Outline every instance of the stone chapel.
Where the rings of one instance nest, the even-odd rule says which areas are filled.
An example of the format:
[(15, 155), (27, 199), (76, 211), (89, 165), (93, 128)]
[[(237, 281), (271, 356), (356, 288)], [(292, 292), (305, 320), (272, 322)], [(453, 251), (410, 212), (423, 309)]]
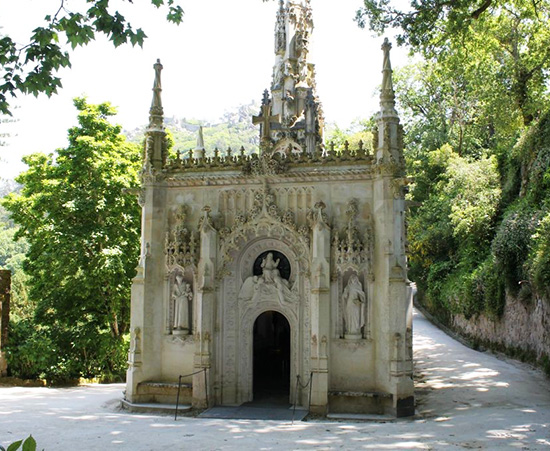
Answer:
[(367, 413), (406, 416), (414, 414), (414, 391), (412, 375), (412, 299), (407, 277), (405, 226), (405, 197), (406, 187), (402, 130), (396, 110), (388, 41), (383, 42), (382, 85), (378, 123), (372, 148), (362, 143), (356, 148), (323, 145), (323, 113), (316, 93), (315, 70), (307, 55), (313, 26), (310, 0), (280, 0), (275, 29), (275, 62), (270, 90), (264, 93), (260, 114), (250, 119), (259, 126), (261, 139), (257, 153), (205, 151), (200, 131), (197, 147), (187, 155), (169, 156), (163, 122), (160, 61), (156, 62), (152, 104), (143, 153), (142, 187), (139, 198), (142, 209), (142, 253), (132, 287), (131, 310), (131, 341), (125, 403), (175, 403), (178, 378), (183, 382), (180, 400), (197, 408), (216, 405), (234, 406), (266, 396), (280, 396), (315, 413)]

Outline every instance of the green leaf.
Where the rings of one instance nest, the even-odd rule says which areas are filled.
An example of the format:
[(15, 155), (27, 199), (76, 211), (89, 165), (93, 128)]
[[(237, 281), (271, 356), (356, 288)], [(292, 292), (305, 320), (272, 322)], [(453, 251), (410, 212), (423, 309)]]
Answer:
[(25, 440), (23, 444), (22, 451), (36, 451), (36, 447), (37, 445), (35, 440), (31, 435)]
[(21, 440), (20, 440), (13, 443), (8, 446), (7, 451), (15, 451), (19, 448), (23, 441)]

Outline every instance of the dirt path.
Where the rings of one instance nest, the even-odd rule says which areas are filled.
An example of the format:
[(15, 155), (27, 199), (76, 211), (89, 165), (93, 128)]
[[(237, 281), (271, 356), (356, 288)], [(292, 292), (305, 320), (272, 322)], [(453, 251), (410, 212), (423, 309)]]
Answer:
[(385, 423), (321, 422), (315, 421), (294, 423), (271, 421), (218, 420), (190, 418), (181, 418), (176, 422), (170, 417), (128, 414), (115, 408), (124, 386), (120, 384), (90, 386), (64, 389), (0, 387), (0, 444), (4, 445), (33, 433), (40, 448), (48, 451), (69, 450), (169, 450), (326, 449), (517, 449), (529, 450), (550, 449), (550, 382), (540, 373), (518, 363), (500, 360), (491, 355), (470, 350), (443, 333), (417, 313), (415, 317), (414, 347), (418, 377), (417, 384), (418, 418)]

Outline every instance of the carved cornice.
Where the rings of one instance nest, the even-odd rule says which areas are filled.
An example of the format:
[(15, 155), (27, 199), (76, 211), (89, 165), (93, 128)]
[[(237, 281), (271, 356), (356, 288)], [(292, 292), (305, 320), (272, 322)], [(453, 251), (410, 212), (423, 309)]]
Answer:
[[(290, 168), (287, 172), (271, 175), (267, 175), (271, 183), (325, 182), (328, 180), (335, 182), (343, 182), (357, 180), (371, 180), (376, 172), (374, 167), (368, 166), (338, 166), (321, 165), (315, 166)], [(161, 180), (157, 180), (170, 187), (207, 186), (246, 185), (260, 183), (264, 176), (260, 175), (247, 175), (237, 172), (206, 172), (186, 174), (168, 174)]]

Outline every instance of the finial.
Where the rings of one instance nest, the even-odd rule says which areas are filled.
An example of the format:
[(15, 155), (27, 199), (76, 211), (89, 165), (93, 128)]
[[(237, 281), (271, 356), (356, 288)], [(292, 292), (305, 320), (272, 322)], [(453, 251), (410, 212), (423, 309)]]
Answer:
[(390, 51), (392, 47), (391, 43), (389, 41), (386, 37), (383, 44), (381, 48), (382, 48), (384, 54), (383, 63), (383, 67), (384, 81), (382, 89), (389, 89), (393, 90), (392, 77), (392, 70), (390, 56)]
[(197, 144), (195, 150), (201, 150), (205, 149), (203, 133), (203, 128), (204, 127), (200, 126), (199, 127), (197, 138)]
[(383, 112), (388, 112), (395, 113), (395, 94), (393, 86), (392, 71), (390, 56), (390, 51), (392, 46), (387, 37), (385, 38), (381, 48), (383, 51), (383, 68), (382, 72), (383, 76), (381, 93), (380, 98), (381, 107)]
[(155, 75), (153, 90), (153, 97), (151, 106), (150, 111), (150, 119), (149, 123), (150, 127), (162, 127), (163, 119), (163, 110), (161, 96), (162, 89), (161, 84), (161, 72), (163, 68), (162, 64), (160, 63), (160, 59), (157, 59), (157, 61), (154, 65)]
[(153, 89), (154, 93), (152, 107), (158, 107), (162, 108), (162, 104), (160, 94), (162, 90), (161, 83), (161, 72), (163, 68), (162, 64), (160, 63), (160, 59), (157, 59), (157, 62), (153, 65), (155, 72), (155, 77)]
[(263, 94), (262, 105), (268, 105), (271, 101), (269, 97), (269, 93), (267, 89), (265, 89)]

